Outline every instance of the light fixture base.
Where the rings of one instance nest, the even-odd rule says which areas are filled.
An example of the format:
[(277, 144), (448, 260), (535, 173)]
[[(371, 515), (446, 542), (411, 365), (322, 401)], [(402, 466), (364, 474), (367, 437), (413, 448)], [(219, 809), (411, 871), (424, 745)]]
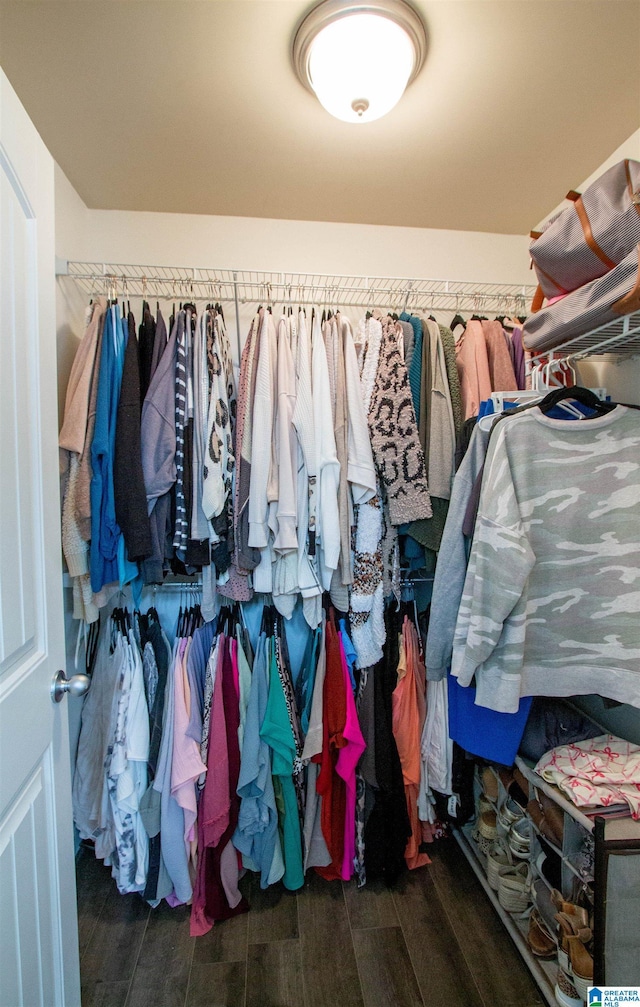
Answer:
[(358, 116), (362, 116), (369, 108), (369, 101), (366, 99), (355, 99), (351, 104), (352, 109)]
[(310, 92), (314, 93), (309, 74), (309, 60), (313, 41), (324, 28), (338, 20), (355, 14), (366, 13), (386, 18), (394, 22), (404, 30), (412, 43), (415, 55), (413, 68), (408, 80), (407, 86), (412, 82), (420, 71), (425, 61), (428, 47), (427, 32), (422, 18), (407, 0), (368, 0), (368, 2), (345, 2), (345, 0), (321, 0), (304, 18), (295, 32), (292, 48), (292, 60), (294, 69), (300, 81)]

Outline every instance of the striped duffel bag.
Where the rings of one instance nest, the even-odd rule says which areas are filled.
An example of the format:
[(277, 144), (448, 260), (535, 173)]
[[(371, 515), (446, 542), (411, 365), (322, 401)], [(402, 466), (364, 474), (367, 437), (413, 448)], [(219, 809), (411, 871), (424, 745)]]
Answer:
[(615, 268), (527, 317), (522, 330), (525, 348), (535, 353), (540, 353), (560, 347), (567, 342), (621, 316), (640, 310), (640, 243)]
[(609, 169), (581, 194), (572, 191), (566, 196), (573, 204), (551, 220), (542, 232), (530, 232), (533, 239), (530, 252), (542, 294), (548, 299), (573, 291), (615, 268), (640, 241), (640, 162), (627, 159)]

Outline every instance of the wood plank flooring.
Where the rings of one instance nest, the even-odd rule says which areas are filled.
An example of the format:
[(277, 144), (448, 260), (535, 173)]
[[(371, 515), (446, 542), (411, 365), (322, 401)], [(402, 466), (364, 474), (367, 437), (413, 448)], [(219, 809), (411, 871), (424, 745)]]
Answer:
[(250, 875), (241, 884), (252, 908), (249, 913), (215, 926), (204, 938), (189, 938), (189, 911), (185, 906), (174, 910), (164, 904), (153, 910), (137, 896), (119, 896), (108, 870), (95, 860), (91, 851), (82, 849), (77, 864), (82, 993), (83, 1007), (496, 1007), (540, 1007), (544, 1000), (453, 839), (430, 846), (431, 865), (405, 874), (393, 891), (374, 883), (358, 891), (354, 883), (326, 882), (311, 872), (303, 889), (294, 895), (277, 886), (264, 892)]

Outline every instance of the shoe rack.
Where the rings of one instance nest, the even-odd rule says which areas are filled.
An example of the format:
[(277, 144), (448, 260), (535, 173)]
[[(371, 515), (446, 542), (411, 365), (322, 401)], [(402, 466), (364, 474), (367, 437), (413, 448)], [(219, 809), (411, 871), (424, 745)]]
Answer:
[[(527, 863), (529, 887), (529, 907), (512, 912), (506, 910), (488, 878), (488, 852), (495, 850), (501, 836), (489, 838), (493, 810), (504, 843), (509, 841), (505, 834), (505, 806), (512, 796), (512, 772), (501, 767), (484, 764), (477, 767), (475, 778), (476, 817), (453, 833), (492, 905), (525, 961), (546, 1003), (553, 1007), (578, 1007), (585, 1002), (587, 981), (579, 974), (580, 958), (575, 960), (577, 976), (573, 974), (570, 963), (560, 947), (560, 962), (553, 948), (548, 959), (532, 953), (528, 940), (532, 909), (542, 917), (557, 946), (559, 932), (553, 916), (558, 910), (552, 903), (559, 893), (568, 904), (585, 907), (594, 936), (586, 945), (594, 959), (595, 982), (602, 984), (636, 985), (638, 978), (632, 980), (625, 962), (633, 961), (632, 972), (640, 960), (640, 823), (629, 818), (598, 821), (597, 826), (554, 787), (548, 784), (518, 757), (516, 763), (525, 797), (531, 802), (541, 800), (548, 806), (556, 828), (555, 836), (545, 820), (534, 821), (532, 803), (524, 811), (525, 828), (518, 826), (519, 836), (529, 831), (529, 855), (522, 856), (521, 840), (516, 837), (515, 848), (521, 856), (512, 858), (514, 864)], [(622, 866), (621, 892), (614, 897), (608, 879), (604, 855), (604, 849), (621, 854), (614, 863)], [(502, 900), (511, 905), (502, 889)], [(635, 920), (635, 924), (624, 926), (625, 921)], [(581, 948), (583, 963), (586, 949)], [(566, 971), (558, 970), (561, 962)]]

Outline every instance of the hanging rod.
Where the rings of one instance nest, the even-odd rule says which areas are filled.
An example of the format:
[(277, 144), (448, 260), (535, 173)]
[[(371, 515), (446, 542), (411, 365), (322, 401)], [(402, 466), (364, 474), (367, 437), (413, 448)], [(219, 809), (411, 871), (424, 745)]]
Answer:
[(535, 290), (533, 285), (489, 283), (412, 278), (262, 271), (83, 262), (58, 260), (56, 274), (72, 277), (86, 293), (94, 295), (115, 291), (118, 296), (135, 296), (177, 300), (189, 298), (250, 303), (321, 304), (358, 307), (466, 311), (502, 311), (520, 315), (526, 312)]

